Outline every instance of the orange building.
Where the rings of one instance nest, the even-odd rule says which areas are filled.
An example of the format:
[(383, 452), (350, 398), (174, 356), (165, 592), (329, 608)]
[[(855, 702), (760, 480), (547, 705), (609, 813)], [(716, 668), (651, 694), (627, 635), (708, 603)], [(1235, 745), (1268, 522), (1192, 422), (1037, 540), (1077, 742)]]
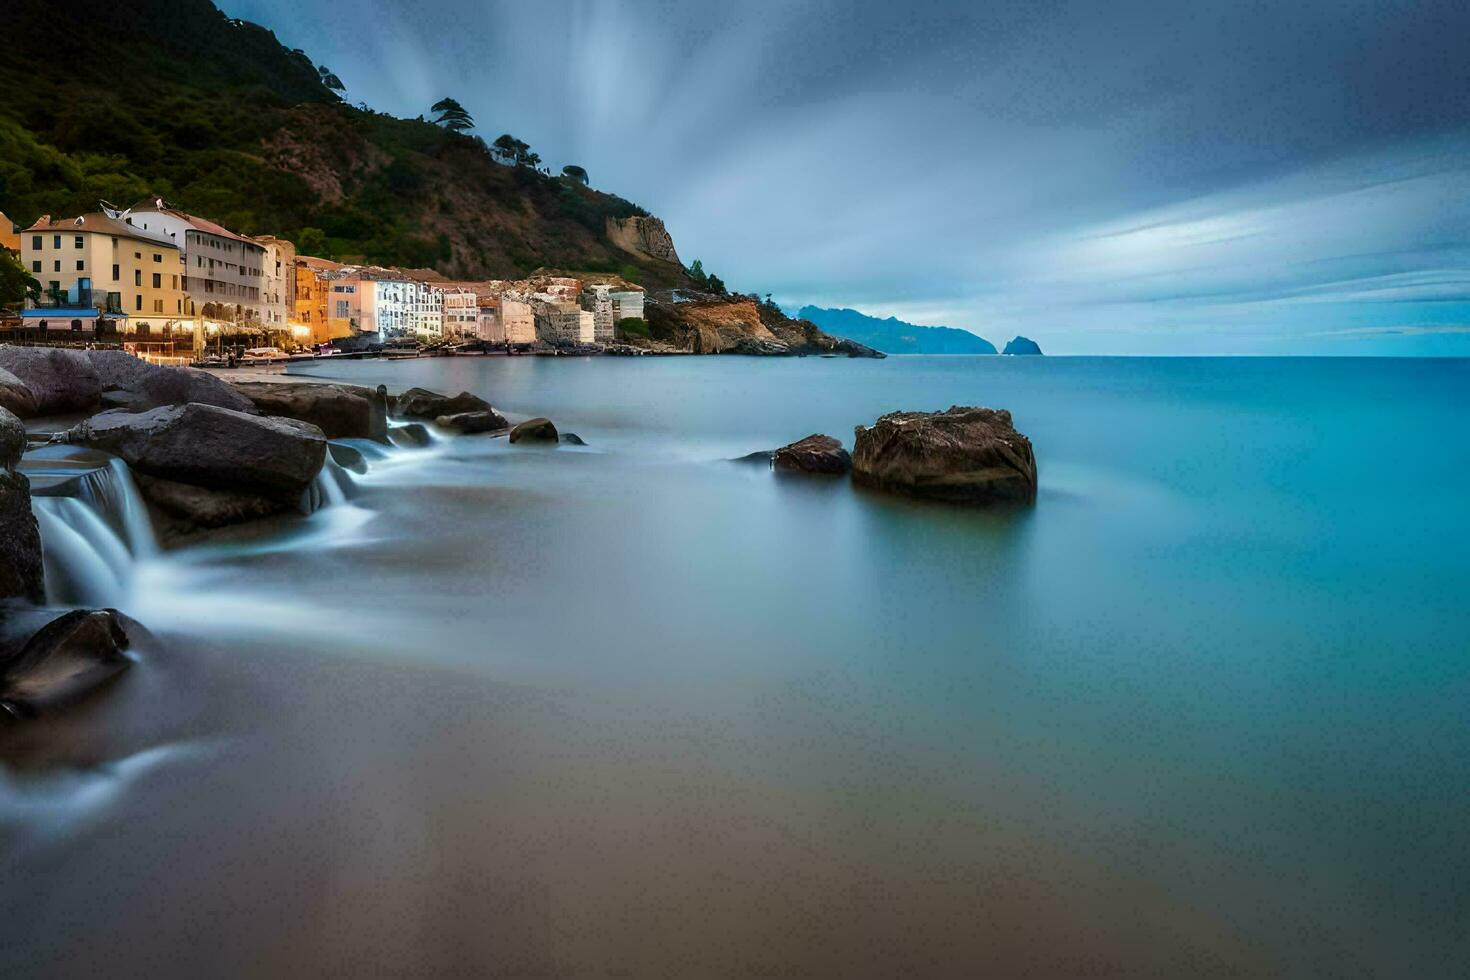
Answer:
[(320, 344), (347, 335), (351, 331), (333, 330), (327, 317), (328, 274), (341, 270), (344, 266), (333, 261), (309, 256), (297, 255), (295, 262), (295, 287), (292, 308), (292, 322), (310, 328), (312, 344)]
[(4, 213), (0, 211), (0, 247), (18, 254), (21, 250), (21, 242), (19, 230), (14, 224)]

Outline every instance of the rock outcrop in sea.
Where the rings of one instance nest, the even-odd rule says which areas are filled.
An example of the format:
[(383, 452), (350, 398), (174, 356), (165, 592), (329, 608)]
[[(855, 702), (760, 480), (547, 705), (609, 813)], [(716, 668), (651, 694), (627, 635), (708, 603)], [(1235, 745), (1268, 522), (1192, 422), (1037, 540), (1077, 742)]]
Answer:
[(1001, 354), (1008, 355), (1039, 356), (1043, 353), (1038, 344), (1031, 339), (1018, 335), (1006, 344)]
[(267, 416), (294, 419), (316, 425), (330, 439), (364, 438), (385, 441), (387, 436), (387, 399), (385, 390), (344, 384), (251, 382), (234, 382), (233, 387), (257, 411)]
[(512, 428), (509, 434), (509, 443), (557, 443), (559, 439), (558, 431), (555, 426), (550, 420), (543, 417), (537, 417), (522, 422)]
[(433, 420), (439, 417), (474, 412), (493, 411), (492, 406), (482, 398), (465, 391), (453, 396), (448, 396), (421, 388), (415, 387), (407, 390), (393, 399), (391, 408), (394, 416), (400, 419)]
[(798, 441), (776, 450), (772, 457), (773, 469), (792, 472), (840, 475), (848, 472), (851, 468), (851, 456), (837, 439), (821, 434), (812, 434)]
[(1030, 440), (1014, 428), (1009, 411), (957, 406), (940, 413), (896, 412), (882, 416), (870, 427), (857, 426), (853, 456), (853, 480), (860, 485), (932, 499), (972, 505), (1034, 503), (1037, 491), (1037, 468)]

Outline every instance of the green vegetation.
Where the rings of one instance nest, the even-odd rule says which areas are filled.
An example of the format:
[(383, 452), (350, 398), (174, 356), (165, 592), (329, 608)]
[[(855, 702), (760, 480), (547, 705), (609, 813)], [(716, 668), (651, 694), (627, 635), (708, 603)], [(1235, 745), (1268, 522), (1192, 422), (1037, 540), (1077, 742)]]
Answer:
[[(631, 258), (606, 239), (607, 220), (647, 213), (629, 201), (593, 190), (569, 168), (566, 176), (552, 176), (526, 143), (507, 134), (491, 144), (465, 131), (474, 122), (453, 98), (436, 102), (437, 121), (402, 119), (341, 101), (341, 80), (302, 51), (286, 49), (266, 28), (228, 18), (206, 0), (142, 3), (131, 0), (6, 0), (0, 3), (0, 37), (10, 38), (0, 69), (0, 208), (24, 226), (43, 214), (61, 216), (93, 211), (103, 199), (122, 208), (154, 195), (246, 234), (273, 234), (293, 240), (304, 254), (409, 267), (431, 266), (455, 278), (514, 278), (543, 267), (621, 272)], [(678, 267), (634, 259), (635, 274), (623, 277), (658, 287), (688, 285)]]
[(729, 291), (722, 280), (712, 273), (705, 273), (701, 260), (696, 259), (685, 271), (694, 286), (702, 291), (721, 296), (727, 296)]
[(568, 165), (563, 167), (562, 172), (562, 176), (578, 182), (585, 186), (589, 185), (590, 181), (589, 176), (586, 170), (580, 166), (576, 165)]
[(0, 309), (16, 309), (22, 306), (27, 299), (34, 301), (40, 298), (41, 292), (40, 284), (21, 264), (14, 254), (0, 247)]
[(650, 336), (649, 326), (643, 318), (630, 317), (618, 320), (615, 326), (615, 336), (621, 339), (632, 337), (646, 338)]

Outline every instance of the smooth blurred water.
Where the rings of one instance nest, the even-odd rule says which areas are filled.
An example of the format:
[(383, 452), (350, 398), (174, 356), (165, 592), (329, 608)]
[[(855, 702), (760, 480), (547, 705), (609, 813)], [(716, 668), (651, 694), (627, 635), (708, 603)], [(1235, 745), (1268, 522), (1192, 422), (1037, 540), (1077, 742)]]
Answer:
[[(628, 972), (635, 975), (1084, 973), (1459, 976), (1470, 955), (1470, 602), (1470, 438), (1470, 362), (1418, 360), (949, 358), (852, 360), (467, 358), (324, 364), (313, 372), (358, 383), (475, 391), (512, 415), (545, 414), (590, 445), (536, 450), (471, 436), (373, 461), (346, 500), (264, 537), (215, 544), (147, 562), (124, 606), (166, 641), (72, 739), (68, 763), (15, 769), (0, 826), (11, 837), (0, 929), (22, 964), (180, 972)], [(842, 479), (785, 477), (723, 460), (821, 431), (843, 438), (884, 411), (1005, 406), (1036, 445), (1042, 492), (1029, 512), (981, 513), (858, 492)], [(67, 813), (66, 832), (35, 814)]]

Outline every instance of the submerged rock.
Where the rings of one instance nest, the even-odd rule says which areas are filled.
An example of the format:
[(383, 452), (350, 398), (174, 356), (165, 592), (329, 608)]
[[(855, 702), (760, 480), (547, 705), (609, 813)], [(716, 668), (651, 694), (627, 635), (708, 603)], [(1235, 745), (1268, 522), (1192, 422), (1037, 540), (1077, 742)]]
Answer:
[(750, 453), (730, 460), (732, 462), (744, 464), (758, 464), (770, 468), (774, 463), (775, 450), (764, 450)]
[(35, 403), (34, 414), (45, 415), (89, 410), (98, 406), (102, 390), (101, 379), (84, 351), (68, 349), (6, 346), (0, 346), (0, 367), (22, 383), (30, 392)]
[(882, 416), (871, 428), (857, 427), (852, 461), (854, 482), (864, 485), (924, 497), (974, 505), (1034, 502), (1037, 490), (1037, 468), (1030, 441), (1014, 429), (1009, 411), (970, 407), (953, 407), (942, 413), (898, 412)]
[(563, 432), (559, 434), (560, 443), (579, 446), (585, 446), (586, 442), (581, 437), (574, 433), (568, 432)]
[(508, 426), (507, 420), (492, 409), (438, 416), (435, 420), (435, 424), (446, 430), (463, 435), (505, 430)]
[(34, 394), (21, 380), (7, 370), (0, 368), (0, 407), (20, 418), (29, 418), (37, 413), (37, 403)]
[(102, 389), (101, 400), (104, 405), (142, 412), (159, 406), (192, 403), (204, 404), (252, 414), (256, 411), (250, 400), (227, 383), (204, 371), (186, 367), (165, 367), (151, 364), (121, 350), (91, 350), (84, 353), (98, 375)]
[(559, 438), (557, 430), (551, 421), (543, 417), (537, 417), (520, 423), (510, 430), (509, 439), (510, 443), (529, 442), (556, 443)]
[(388, 436), (391, 443), (402, 448), (422, 448), (431, 444), (433, 440), (426, 427), (417, 422), (393, 427), (389, 431)]
[(775, 469), (796, 472), (840, 475), (850, 471), (852, 463), (850, 455), (835, 438), (821, 434), (813, 434), (777, 450), (773, 455), (772, 464)]
[(363, 453), (356, 447), (338, 442), (330, 442), (328, 448), (329, 454), (333, 461), (344, 468), (359, 474), (365, 474), (368, 469), (368, 463)]
[(321, 469), (326, 457), (327, 441), (318, 427), (294, 420), (256, 416), (207, 405), (165, 406), (137, 414), (118, 411), (101, 412), (64, 433), (62, 441), (102, 449), (120, 456), (138, 472), (172, 481), (236, 493), (254, 494), (294, 502)]
[(1002, 353), (1006, 355), (1042, 355), (1042, 351), (1036, 342), (1023, 336), (1018, 335), (1006, 344)]
[(493, 411), (492, 406), (482, 398), (463, 391), (454, 396), (447, 396), (417, 387), (398, 395), (394, 403), (394, 413), (397, 418), (431, 420), (439, 417), (474, 412)]
[(131, 661), (121, 653), (130, 645), (127, 636), (114, 610), (76, 610), (65, 614), (47, 624), (0, 664), (0, 708), (13, 717), (25, 718), (81, 699), (130, 666)]
[(382, 441), (387, 439), (387, 411), (385, 394), (381, 391), (358, 386), (303, 383), (235, 382), (232, 387), (257, 410), (268, 416), (290, 418), (316, 425), (329, 439), (366, 438)]

